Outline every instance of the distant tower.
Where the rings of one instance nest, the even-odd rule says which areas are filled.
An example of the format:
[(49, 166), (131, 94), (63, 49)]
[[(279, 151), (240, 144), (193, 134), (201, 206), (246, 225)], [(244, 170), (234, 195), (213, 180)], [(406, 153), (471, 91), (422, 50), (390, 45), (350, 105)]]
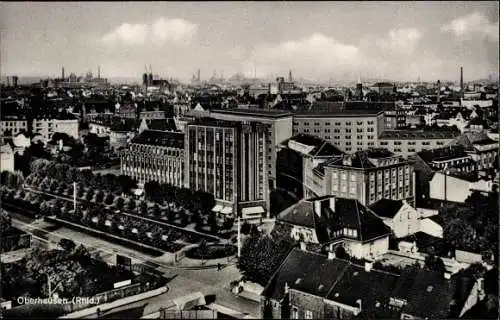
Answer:
[(197, 81), (200, 82), (201, 80), (201, 72), (199, 68), (197, 71)]
[(363, 92), (362, 87), (361, 78), (359, 75), (358, 80), (358, 81), (356, 85), (355, 95), (355, 99), (358, 101), (362, 101), (363, 99)]
[(10, 77), (8, 76), (7, 75), (6, 80), (7, 87), (10, 87)]
[(64, 82), (65, 76), (65, 70), (63, 66), (62, 69), (62, 76), (61, 78)]
[(439, 105), (440, 101), (440, 98), (441, 84), (439, 79), (437, 82), (437, 102)]
[(463, 86), (463, 67), (460, 67), (460, 88), (461, 98), (463, 98), (464, 87)]
[(102, 78), (100, 76), (100, 66), (98, 66), (98, 79)]
[(152, 68), (150, 64), (149, 67), (149, 72), (148, 81), (148, 85), (152, 85), (153, 81), (153, 77)]
[(12, 79), (12, 83), (13, 87), (15, 87), (16, 89), (18, 82), (18, 76), (13, 76)]
[(292, 73), (291, 69), (289, 72), (289, 78), (288, 80), (291, 84), (293, 82)]

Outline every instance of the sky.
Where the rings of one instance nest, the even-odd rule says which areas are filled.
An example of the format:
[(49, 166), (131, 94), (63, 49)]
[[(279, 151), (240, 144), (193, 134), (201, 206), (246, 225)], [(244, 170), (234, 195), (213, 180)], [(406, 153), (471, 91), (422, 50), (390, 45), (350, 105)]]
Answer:
[(209, 79), (215, 72), (227, 78), (237, 73), (264, 78), (284, 76), (291, 70), (294, 77), (312, 80), (351, 80), (373, 78), (414, 81), (419, 80), (458, 80), (460, 66), (464, 66), (464, 80), (474, 80), (498, 73), (499, 47), (498, 2), (380, 2), (102, 2), (19, 2), (0, 3), (0, 71), (2, 75), (35, 76), (59, 76), (63, 65), (67, 73), (84, 74), (91, 69), (96, 76), (98, 64), (104, 77), (141, 77), (146, 65), (161, 76), (187, 80), (200, 69), (202, 79)]

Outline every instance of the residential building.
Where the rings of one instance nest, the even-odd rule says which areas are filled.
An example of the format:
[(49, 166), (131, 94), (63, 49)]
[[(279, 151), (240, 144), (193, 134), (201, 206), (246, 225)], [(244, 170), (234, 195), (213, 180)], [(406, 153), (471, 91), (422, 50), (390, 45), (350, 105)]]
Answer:
[(312, 170), (320, 164), (333, 157), (342, 155), (344, 153), (327, 141), (312, 135), (299, 134), (283, 142), (282, 147), (278, 154), (277, 172), (278, 174), (278, 186), (294, 193), (298, 198), (302, 198), (303, 194), (303, 188), (307, 188), (316, 194), (325, 194), (322, 190), (325, 186), (315, 176)]
[[(348, 155), (333, 158), (314, 169), (318, 175), (323, 175), (323, 181), (325, 194), (320, 194), (317, 196), (328, 195), (334, 195), (338, 197), (356, 199), (363, 205), (370, 205), (381, 199), (406, 200), (411, 206), (414, 202), (415, 191), (413, 167), (410, 162), (401, 157), (385, 149), (371, 148)], [(305, 189), (304, 193), (308, 196), (309, 192)]]
[(438, 148), (445, 146), (451, 143), (456, 137), (460, 135), (460, 132), (456, 131), (448, 130), (435, 131), (430, 129), (424, 130), (387, 130), (381, 133), (378, 139), (378, 147), (385, 148), (394, 153), (406, 157), (421, 151)]
[(402, 238), (416, 233), (421, 231), (421, 214), (404, 200), (399, 200), (381, 199), (369, 207), (377, 216), (381, 218), (386, 225), (391, 229), (395, 238)]
[(10, 145), (8, 144), (2, 144), (0, 148), (1, 159), (0, 166), (1, 171), (6, 171), (13, 172), (15, 171), (14, 162), (14, 151)]
[(337, 198), (332, 196), (313, 198), (302, 200), (281, 212), (277, 217), (276, 224), (287, 226), (291, 233), (292, 238), (308, 243), (333, 243), (337, 246), (343, 246), (348, 255), (361, 259), (372, 259), (380, 256), (388, 251), (390, 229), (383, 223), (382, 219), (378, 217), (370, 210), (354, 199)]
[(485, 132), (466, 132), (461, 135), (451, 142), (451, 145), (460, 145), (464, 147), (466, 151), (471, 157), (475, 161), (477, 170), (483, 170), (487, 169), (498, 168), (498, 153), (499, 147), (498, 142), (489, 138)]
[(165, 111), (157, 110), (153, 111), (141, 111), (139, 114), (139, 119), (164, 119), (166, 118)]
[(186, 131), (186, 163), (185, 186), (193, 190), (202, 190), (213, 194), (217, 204), (212, 211), (228, 216), (239, 214), (246, 218), (247, 217), (260, 215), (269, 210), (269, 193), (267, 172), (267, 151), (268, 131), (266, 126), (257, 122), (239, 122), (219, 120), (211, 118), (200, 118), (188, 124)]
[(375, 269), (370, 262), (361, 265), (337, 258), (331, 253), (327, 256), (316, 253), (293, 249), (268, 283), (261, 295), (261, 317), (267, 319), (397, 319), (437, 319), (456, 318), (470, 307), (469, 297), (474, 294), (475, 280), (457, 275), (449, 277), (439, 272), (412, 267), (405, 269), (401, 275)]
[(475, 174), (466, 174), (454, 171), (447, 172), (436, 172), (429, 182), (429, 195), (430, 199), (433, 199), (452, 202), (464, 203), (467, 198), (475, 191), (486, 193), (491, 192), (494, 184), (491, 178), (481, 179)]
[(73, 116), (69, 114), (63, 118), (62, 117), (52, 118), (39, 118), (33, 120), (32, 128), (33, 134), (40, 134), (46, 142), (51, 140), (53, 134), (57, 132), (64, 133), (73, 138), (79, 140), (78, 120)]
[(0, 132), (3, 139), (12, 137), (21, 132), (28, 133), (28, 122), (25, 117), (15, 116), (6, 116), (2, 115), (0, 123)]
[(476, 169), (476, 165), (472, 157), (468, 154), (463, 146), (457, 145), (451, 146), (450, 146), (428, 150), (424, 150), (415, 154), (410, 157), (410, 161), (412, 162), (415, 169), (416, 179), (416, 193), (418, 196), (416, 199), (416, 206), (425, 205), (430, 199), (430, 195), (429, 184), (436, 172), (447, 170), (454, 170), (465, 173), (473, 173)]
[(175, 120), (173, 118), (153, 119), (147, 119), (143, 118), (141, 121), (139, 128), (139, 132), (142, 132), (144, 130), (169, 131), (177, 131)]
[(274, 110), (252, 109), (227, 109), (225, 110), (212, 110), (209, 115), (215, 119), (233, 121), (246, 121), (259, 122), (263, 124), (267, 127), (268, 134), (266, 143), (267, 147), (266, 152), (267, 172), (269, 188), (276, 188), (277, 175), (276, 171), (277, 153), (282, 142), (292, 137), (292, 113), (284, 111)]
[(131, 141), (127, 149), (121, 151), (120, 155), (121, 161), (121, 173), (131, 177), (141, 184), (143, 184), (148, 181), (157, 181), (160, 183), (170, 184), (179, 187), (183, 187), (184, 183), (184, 157), (185, 153), (184, 144), (184, 134), (180, 133), (148, 130), (144, 130)]
[(324, 108), (317, 108), (313, 105), (310, 110), (303, 110), (296, 113), (293, 119), (293, 135), (301, 133), (314, 135), (332, 143), (335, 146), (345, 152), (350, 153), (377, 146), (377, 138), (384, 127), (384, 110), (379, 106), (368, 103), (344, 102), (340, 107), (334, 106), (327, 110)]
[(137, 104), (130, 102), (124, 102), (123, 105), (122, 105), (118, 103), (115, 105), (115, 115), (120, 118), (129, 119), (137, 119)]

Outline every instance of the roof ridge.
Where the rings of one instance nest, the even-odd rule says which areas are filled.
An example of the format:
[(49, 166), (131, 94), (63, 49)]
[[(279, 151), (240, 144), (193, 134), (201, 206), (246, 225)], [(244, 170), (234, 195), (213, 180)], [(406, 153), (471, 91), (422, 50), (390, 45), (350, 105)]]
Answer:
[(334, 289), (338, 283), (343, 277), (347, 270), (352, 264), (351, 260), (350, 262), (349, 260), (348, 262), (344, 268), (341, 273), (337, 278), (327, 293), (325, 297), (328, 298), (328, 297)]
[(322, 144), (318, 150), (315, 154), (315, 156), (317, 156), (323, 148), (327, 143), (328, 142), (324, 140)]
[(360, 241), (363, 241), (363, 234), (361, 225), (361, 221), (359, 213), (358, 200), (354, 200), (355, 202), (356, 208), (356, 212), (358, 220), (359, 231), (360, 231), (359, 233), (360, 237)]

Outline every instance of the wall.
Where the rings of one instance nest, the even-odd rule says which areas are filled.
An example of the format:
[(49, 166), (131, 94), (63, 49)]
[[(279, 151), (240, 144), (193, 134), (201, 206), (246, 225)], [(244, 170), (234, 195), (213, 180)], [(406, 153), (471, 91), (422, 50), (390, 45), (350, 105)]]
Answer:
[(315, 230), (310, 228), (299, 226), (293, 226), (291, 232), (291, 237), (296, 240), (300, 240), (302, 234), (302, 236), (303, 240), (308, 243), (319, 243)]
[(428, 150), (437, 148), (441, 148), (447, 145), (453, 141), (453, 138), (439, 139), (416, 139), (412, 140), (396, 139), (392, 139), (386, 138), (384, 139), (379, 139), (378, 146), (385, 148), (394, 153), (402, 156), (407, 157), (423, 150)]
[(433, 178), (429, 183), (430, 191), (430, 198), (433, 199), (444, 200), (463, 203), (467, 198), (470, 194), (469, 187), (469, 182), (464, 180), (449, 176), (446, 176), (446, 183), (445, 180), (445, 175), (440, 172), (436, 172)]
[(312, 311), (312, 319), (320, 319), (324, 318), (324, 303), (322, 298), (304, 293), (290, 288), (290, 313), (291, 318), (293, 314), (293, 308), (297, 306), (298, 312), (298, 319), (305, 319), (305, 315), (306, 311)]
[(439, 224), (434, 221), (430, 219), (422, 219), (420, 223), (420, 231), (435, 237), (439, 238), (443, 238), (443, 228)]
[[(396, 238), (402, 238), (420, 231), (420, 215), (417, 210), (406, 203), (402, 207), (392, 220), (390, 226)], [(388, 226), (390, 225), (386, 223)]]
[(352, 256), (358, 259), (371, 259), (380, 255), (384, 254), (388, 251), (389, 245), (389, 239), (388, 235), (366, 243), (355, 240), (350, 240), (346, 238), (345, 243), (345, 247), (347, 252)]
[(5, 171), (14, 172), (14, 154), (11, 150), (11, 152), (2, 152), (1, 154), (0, 167), (1, 171)]

